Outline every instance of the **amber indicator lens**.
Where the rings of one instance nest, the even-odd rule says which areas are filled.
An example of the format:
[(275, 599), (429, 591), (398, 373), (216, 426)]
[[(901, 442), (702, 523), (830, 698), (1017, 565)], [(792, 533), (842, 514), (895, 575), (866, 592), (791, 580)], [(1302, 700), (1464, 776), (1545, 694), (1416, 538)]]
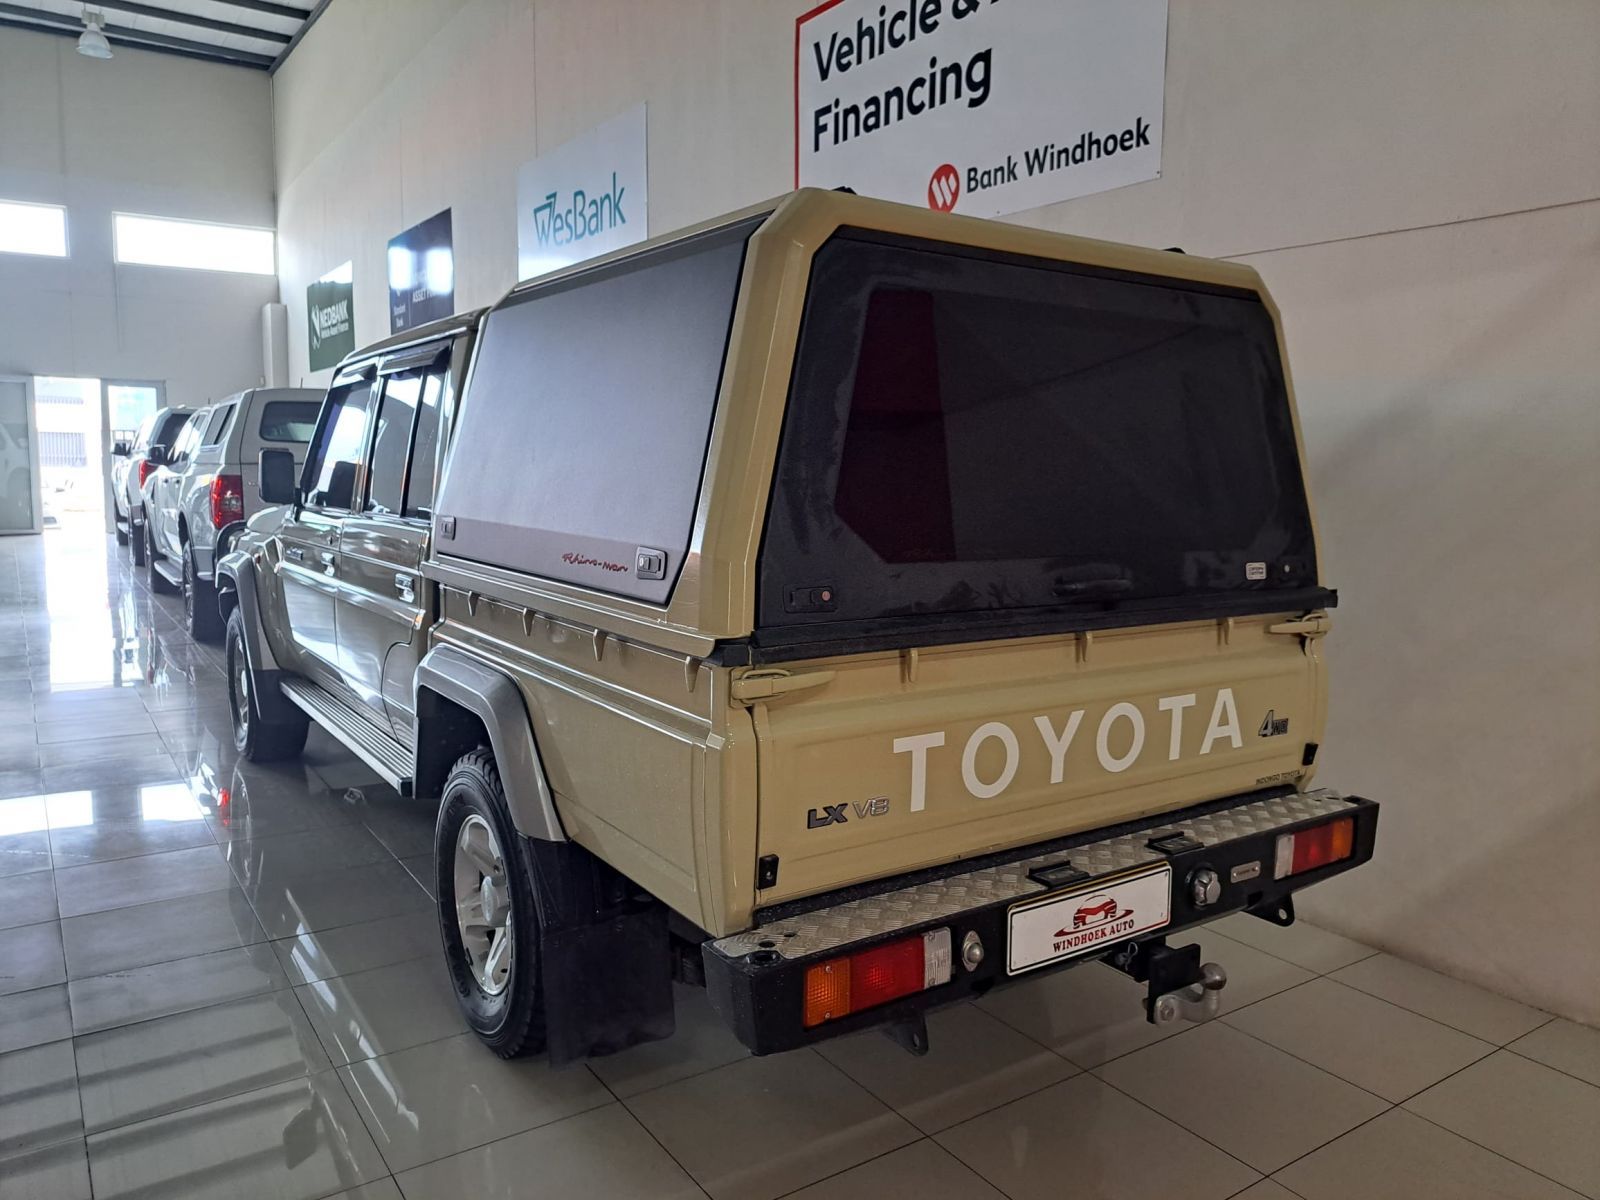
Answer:
[(1352, 855), (1354, 843), (1354, 819), (1346, 815), (1323, 824), (1278, 837), (1275, 849), (1274, 878), (1282, 879), (1347, 859)]
[(809, 1028), (948, 982), (951, 976), (951, 936), (948, 927), (900, 939), (809, 967), (805, 976), (803, 1025)]

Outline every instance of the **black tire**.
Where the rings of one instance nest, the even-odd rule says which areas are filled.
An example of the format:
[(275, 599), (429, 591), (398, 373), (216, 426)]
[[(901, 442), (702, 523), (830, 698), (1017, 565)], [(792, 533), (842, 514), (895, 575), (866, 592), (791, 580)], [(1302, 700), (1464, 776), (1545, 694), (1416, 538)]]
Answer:
[(205, 642), (216, 642), (223, 632), (223, 625), (217, 603), (217, 595), (214, 582), (199, 579), (194, 565), (192, 547), (185, 547), (183, 565), (183, 592), (187, 631), (194, 640)]
[(130, 534), (120, 526), (116, 525), (114, 520), (114, 533), (117, 546), (127, 546), (130, 541)]
[(303, 751), (308, 732), (309, 718), (297, 708), (286, 719), (269, 720), (262, 714), (246, 658), (244, 639), (244, 616), (237, 606), (230, 615), (226, 627), (226, 663), (230, 712), (236, 749), (250, 762), (271, 762), (297, 756)]
[(132, 554), (132, 562), (135, 567), (145, 566), (146, 562), (146, 527), (144, 523), (135, 523), (131, 512), (129, 513), (130, 533), (129, 542)]
[(156, 594), (172, 594), (178, 590), (156, 567), (162, 557), (155, 547), (151, 525), (147, 520), (145, 524), (145, 545), (148, 582), (152, 592)]
[[(479, 748), (457, 760), (444, 786), (435, 833), (435, 877), (439, 919), (448, 971), (463, 1015), (480, 1040), (501, 1058), (511, 1058), (543, 1052), (546, 1043), (543, 996), (539, 978), (539, 925), (529, 861), (521, 838), (511, 822), (498, 769), (490, 750)], [(488, 826), (498, 844), (509, 901), (505, 933), (510, 939), (510, 964), (502, 990), (492, 993), (481, 984), (464, 941), (457, 908), (457, 843), (464, 825), (475, 818)]]

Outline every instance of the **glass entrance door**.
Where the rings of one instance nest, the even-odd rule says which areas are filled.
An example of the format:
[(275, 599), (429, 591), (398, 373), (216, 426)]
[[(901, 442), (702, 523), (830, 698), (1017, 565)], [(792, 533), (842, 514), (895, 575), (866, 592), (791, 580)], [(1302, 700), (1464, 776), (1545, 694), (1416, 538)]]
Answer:
[(39, 481), (38, 444), (35, 429), (33, 382), (31, 378), (0, 376), (0, 534), (39, 533), (42, 527)]
[(111, 499), (112, 457), (121, 449), (124, 453), (133, 440), (139, 426), (145, 418), (166, 405), (164, 381), (106, 380), (103, 389), (103, 416), (104, 444), (102, 450), (102, 476), (106, 482), (106, 532), (112, 532), (115, 510)]

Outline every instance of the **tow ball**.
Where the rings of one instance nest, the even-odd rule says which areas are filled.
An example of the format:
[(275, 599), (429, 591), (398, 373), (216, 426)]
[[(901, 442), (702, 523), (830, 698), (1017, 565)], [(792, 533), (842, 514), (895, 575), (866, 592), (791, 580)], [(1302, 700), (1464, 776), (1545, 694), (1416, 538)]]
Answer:
[(1180, 1019), (1201, 1022), (1215, 1017), (1219, 1011), (1221, 990), (1228, 980), (1224, 969), (1217, 963), (1201, 963), (1199, 945), (1171, 947), (1160, 937), (1143, 942), (1126, 944), (1109, 954), (1103, 961), (1148, 987), (1144, 1005), (1148, 1022), (1157, 1025), (1169, 1025)]

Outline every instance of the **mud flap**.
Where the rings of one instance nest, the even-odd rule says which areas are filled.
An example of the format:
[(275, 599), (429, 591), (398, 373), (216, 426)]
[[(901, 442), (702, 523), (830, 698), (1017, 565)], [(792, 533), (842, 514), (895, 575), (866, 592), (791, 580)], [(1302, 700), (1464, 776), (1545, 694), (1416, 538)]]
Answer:
[(576, 844), (524, 839), (532, 861), (540, 920), (541, 983), (543, 991), (548, 1056), (553, 1066), (615, 1053), (637, 1044), (671, 1037), (675, 1030), (671, 945), (666, 907), (653, 899), (640, 899), (628, 882)]

